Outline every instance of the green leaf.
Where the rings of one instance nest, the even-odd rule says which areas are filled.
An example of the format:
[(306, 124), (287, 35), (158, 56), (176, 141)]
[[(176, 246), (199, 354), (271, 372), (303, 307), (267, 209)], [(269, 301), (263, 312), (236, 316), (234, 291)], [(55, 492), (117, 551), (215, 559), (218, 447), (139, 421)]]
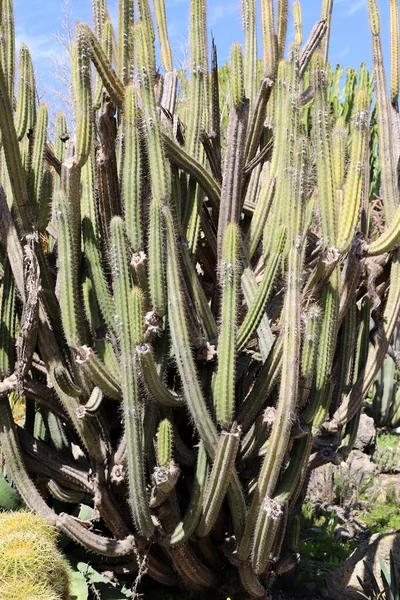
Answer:
[(15, 489), (8, 483), (4, 477), (0, 477), (0, 510), (9, 510), (7, 511), (17, 510), (23, 506), (23, 500)]

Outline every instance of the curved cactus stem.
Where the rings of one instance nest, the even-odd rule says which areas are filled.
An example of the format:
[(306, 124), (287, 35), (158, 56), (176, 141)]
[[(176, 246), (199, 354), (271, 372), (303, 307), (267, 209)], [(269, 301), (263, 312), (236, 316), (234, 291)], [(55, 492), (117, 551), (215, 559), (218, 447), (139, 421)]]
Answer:
[(77, 354), (77, 359), (78, 364), (84, 364), (87, 366), (89, 374), (95, 386), (99, 387), (104, 394), (108, 397), (115, 400), (121, 400), (122, 393), (120, 384), (106, 366), (96, 355), (90, 347), (86, 346), (76, 346), (75, 350)]
[(196, 531), (201, 538), (207, 536), (212, 529), (218, 517), (222, 503), (226, 494), (234, 468), (237, 453), (240, 441), (240, 432), (234, 427), (231, 432), (223, 431), (221, 432), (212, 469), (206, 487), (205, 496), (203, 500), (203, 508), (201, 518)]
[(145, 343), (141, 343), (136, 347), (136, 351), (140, 364), (141, 372), (146, 382), (147, 387), (151, 395), (162, 405), (173, 407), (180, 407), (184, 406), (185, 402), (183, 397), (175, 392), (169, 390), (163, 382), (157, 370), (153, 354), (149, 346)]
[(194, 478), (193, 487), (191, 491), (190, 500), (187, 510), (182, 520), (176, 525), (174, 529), (162, 543), (173, 546), (182, 543), (190, 538), (196, 529), (201, 513), (203, 497), (206, 488), (208, 469), (208, 462), (204, 444), (200, 442), (198, 451), (197, 464)]
[(254, 572), (250, 565), (246, 563), (241, 563), (239, 566), (239, 573), (241, 582), (243, 586), (246, 591), (251, 597), (256, 598), (261, 598), (264, 600), (272, 600), (272, 597), (269, 595), (257, 576)]
[(278, 234), (276, 247), (272, 249), (271, 253), (268, 258), (267, 265), (259, 287), (255, 296), (238, 331), (236, 343), (238, 352), (242, 352), (251, 336), (259, 325), (264, 313), (266, 305), (270, 296), (278, 269), (281, 262), (283, 249), (286, 238), (286, 227), (281, 227)]
[(105, 88), (111, 97), (118, 105), (122, 105), (124, 100), (124, 87), (122, 83), (115, 73), (106, 55), (99, 42), (89, 27), (84, 23), (80, 22), (77, 24), (76, 35), (78, 36), (82, 36), (85, 40), (90, 51), (90, 55), (96, 69), (102, 81)]
[(400, 244), (400, 206), (399, 206), (393, 216), (387, 229), (373, 242), (367, 246), (367, 253), (371, 256), (382, 254), (389, 252), (397, 248)]
[(20, 494), (28, 507), (46, 517), (51, 523), (56, 524), (57, 516), (44, 501), (27, 472), (22, 456), (15, 429), (15, 426), (8, 398), (0, 397), (0, 444), (11, 476), (17, 487)]

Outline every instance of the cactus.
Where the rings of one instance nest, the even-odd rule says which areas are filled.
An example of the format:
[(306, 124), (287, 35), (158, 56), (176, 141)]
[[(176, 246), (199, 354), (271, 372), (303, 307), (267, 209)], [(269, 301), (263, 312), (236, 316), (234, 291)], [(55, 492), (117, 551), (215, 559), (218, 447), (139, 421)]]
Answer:
[[(400, 311), (400, 214), (396, 173), (399, 150), (393, 140), (398, 124), (398, 36), (396, 4), (391, 2), (391, 80), (389, 98), (383, 66), (377, 0), (369, 0), (376, 96), (372, 95), (373, 81), (365, 66), (348, 69), (343, 91), (339, 90), (343, 67), (332, 70), (327, 60), (332, 0), (321, 1), (321, 18), (304, 44), (301, 19), (307, 3), (293, 2), (295, 40), (287, 38), (288, 1), (261, 2), (262, 61), (257, 65), (257, 20), (254, 0), (243, 0), (244, 50), (235, 42), (228, 65), (219, 70), (214, 42), (209, 74), (206, 0), (190, 0), (190, 74), (174, 72), (164, 0), (154, 1), (154, 23), (148, 0), (133, 1), (120, 0), (117, 42), (105, 0), (93, 0), (94, 29), (78, 22), (71, 56), (75, 122), (69, 133), (64, 115), (57, 116), (56, 139), (48, 140), (46, 105), (37, 106), (32, 62), (26, 45), (21, 48), (17, 92), (15, 98), (12, 0), (2, 0), (0, 27), (0, 292), (0, 440), (10, 476), (27, 506), (90, 551), (140, 564), (145, 555), (148, 574), (165, 585), (180, 583), (193, 589), (220, 586), (210, 562), (223, 530), (229, 542), (219, 557), (228, 578), (238, 576), (247, 595), (266, 598), (275, 575), (292, 565), (298, 537), (295, 507), (304, 495), (311, 453), (337, 461), (351, 450), (363, 402), (383, 363)], [(98, 514), (97, 526), (56, 510), (60, 500), (72, 507), (83, 498)], [(9, 395), (25, 394), (27, 414), (25, 430), (14, 423)], [(386, 228), (377, 227), (368, 203), (381, 186)], [(157, 30), (164, 73), (156, 72)], [(378, 343), (368, 341), (371, 317), (375, 320)]]

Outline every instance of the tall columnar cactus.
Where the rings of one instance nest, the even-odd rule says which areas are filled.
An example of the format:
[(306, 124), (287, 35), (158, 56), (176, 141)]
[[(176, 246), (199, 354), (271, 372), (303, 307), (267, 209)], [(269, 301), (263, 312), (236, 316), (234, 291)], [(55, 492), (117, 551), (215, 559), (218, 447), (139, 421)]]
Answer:
[[(362, 404), (382, 364), (400, 313), (400, 217), (398, 181), (398, 36), (396, 3), (391, 3), (391, 81), (389, 98), (383, 66), (377, 1), (368, 0), (374, 57), (374, 83), (366, 68), (348, 69), (342, 98), (340, 91), (341, 66), (333, 72), (327, 62), (332, 1), (322, 1), (321, 18), (303, 45), (302, 15), (308, 3), (294, 2), (295, 39), (287, 40), (288, 1), (261, 3), (262, 65), (257, 65), (255, 1), (243, 0), (244, 49), (234, 42), (229, 66), (218, 72), (215, 44), (209, 74), (205, 0), (190, 0), (190, 73), (175, 73), (163, 0), (154, 2), (155, 24), (148, 0), (120, 0), (117, 42), (105, 0), (93, 1), (94, 30), (79, 22), (71, 53), (75, 122), (67, 125), (64, 115), (57, 116), (55, 140), (48, 140), (46, 105), (37, 106), (30, 52), (24, 45), (20, 51), (17, 99), (14, 95), (14, 29), (11, 0), (1, 2), (0, 69), (0, 440), (8, 471), (26, 504), (81, 545), (101, 556), (124, 557), (131, 584), (138, 567), (163, 584), (221, 588), (228, 597), (240, 593), (237, 579), (250, 597), (266, 598), (275, 577), (294, 559), (299, 506), (311, 467), (348, 455), (354, 439)], [(83, 497), (95, 510), (96, 526), (57, 510), (60, 500), (73, 504)], [(26, 429), (13, 422), (9, 395), (23, 392), (28, 405)], [(378, 182), (387, 226), (383, 232), (369, 205), (369, 190), (377, 192)], [(156, 72), (157, 30), (163, 71)], [(369, 341), (371, 318), (378, 333)], [(223, 564), (224, 583), (218, 579)]]

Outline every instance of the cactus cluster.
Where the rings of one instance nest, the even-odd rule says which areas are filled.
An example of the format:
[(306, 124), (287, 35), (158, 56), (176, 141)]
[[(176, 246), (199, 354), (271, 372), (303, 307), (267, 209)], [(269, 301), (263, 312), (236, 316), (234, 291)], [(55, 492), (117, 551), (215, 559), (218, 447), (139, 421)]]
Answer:
[[(214, 588), (233, 598), (241, 589), (254, 598), (267, 598), (274, 579), (297, 562), (298, 515), (311, 469), (326, 462), (342, 460), (352, 446), (363, 402), (384, 359), (400, 310), (400, 215), (397, 170), (399, 155), (397, 11), (392, 10), (392, 68), (389, 92), (383, 66), (377, 0), (368, 0), (374, 57), (374, 79), (364, 67), (348, 71), (344, 98), (339, 98), (340, 69), (333, 73), (327, 60), (333, 2), (322, 1), (321, 18), (303, 44), (301, 2), (294, 2), (295, 39), (287, 44), (288, 0), (261, 2), (262, 60), (257, 62), (256, 0), (243, 0), (244, 48), (234, 43), (228, 71), (230, 107), (227, 119), (218, 87), (227, 71), (219, 71), (214, 42), (209, 67), (205, 0), (190, 0), (190, 67), (188, 75), (173, 69), (164, 0), (154, 0), (155, 24), (147, 0), (119, 0), (118, 39), (114, 35), (105, 0), (93, 1), (94, 27), (78, 22), (71, 52), (71, 78), (75, 107), (74, 132), (68, 132), (64, 115), (57, 115), (56, 140), (49, 140), (47, 105), (37, 106), (30, 50), (25, 45), (20, 50), (17, 95), (14, 99), (14, 38), (11, 0), (1, 2), (0, 71), (0, 264), (1, 288), (0, 369), (0, 442), (8, 472), (27, 506), (103, 560), (122, 556), (133, 579), (138, 568), (167, 587), (181, 583), (191, 589)], [(26, 397), (26, 427), (14, 423), (9, 396), (15, 392)], [(387, 229), (377, 228), (370, 201), (378, 179)], [(70, 514), (82, 498), (96, 509), (96, 528)], [(162, 74), (156, 71), (156, 31), (161, 50)]]

